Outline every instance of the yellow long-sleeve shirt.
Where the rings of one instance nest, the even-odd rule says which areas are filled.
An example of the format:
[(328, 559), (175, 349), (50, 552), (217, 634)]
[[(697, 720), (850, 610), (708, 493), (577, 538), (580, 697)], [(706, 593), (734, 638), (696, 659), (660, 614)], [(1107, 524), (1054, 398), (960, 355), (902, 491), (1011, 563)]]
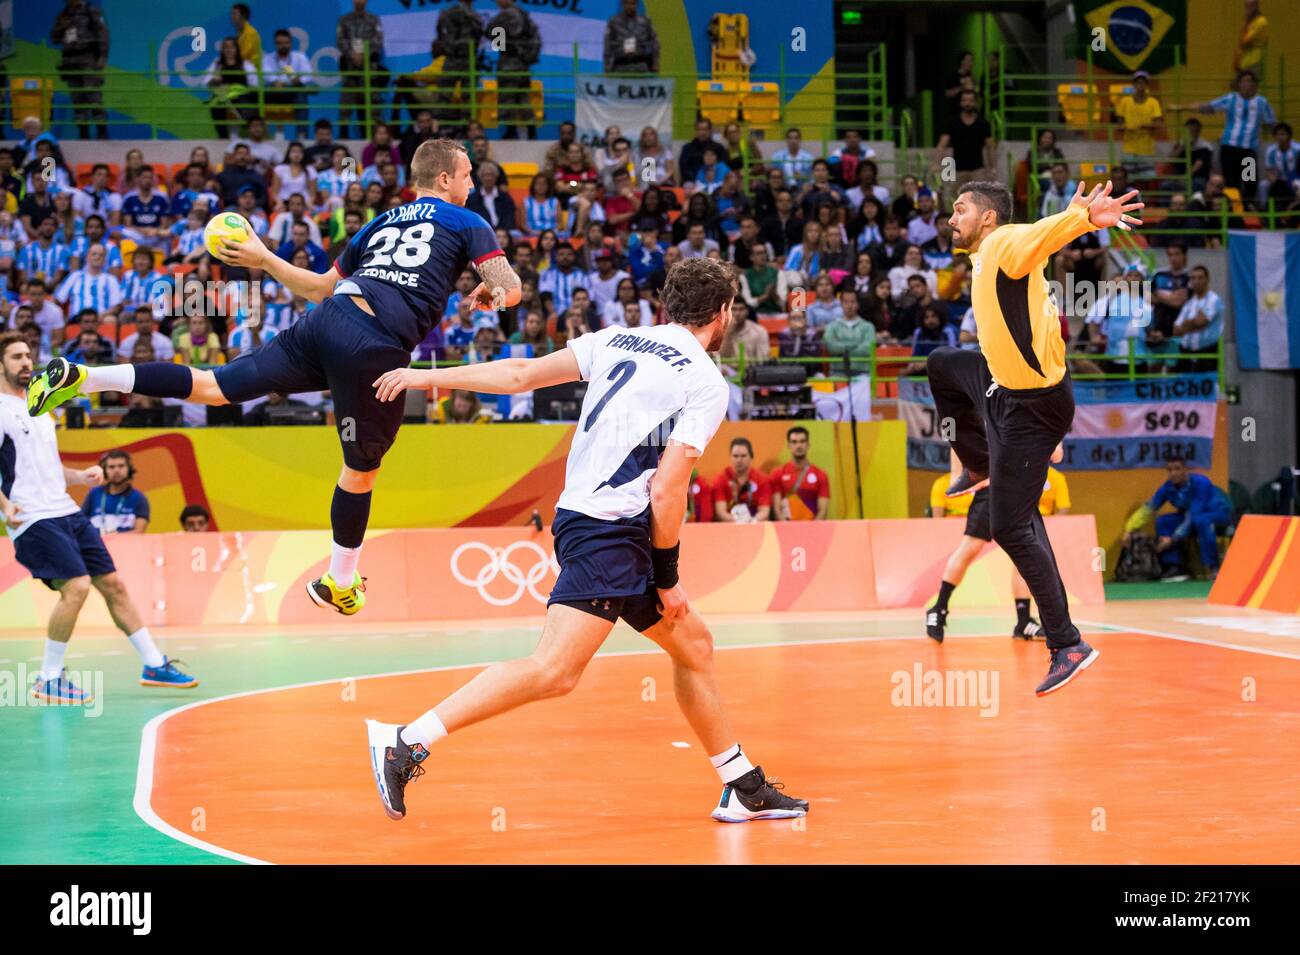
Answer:
[(1269, 39), (1269, 21), (1261, 13), (1243, 27), (1237, 43), (1232, 66), (1234, 71), (1249, 69), (1259, 71), (1263, 65)]
[(1062, 212), (1030, 224), (1006, 224), (991, 232), (972, 256), (973, 268), (971, 292), (979, 342), (993, 379), (1000, 387), (1017, 390), (1046, 388), (1057, 384), (1065, 374), (1065, 343), (1062, 337), (1058, 310), (1050, 295), (1044, 272), (1048, 257), (1075, 239), (1094, 229), (1085, 206), (1071, 206)]

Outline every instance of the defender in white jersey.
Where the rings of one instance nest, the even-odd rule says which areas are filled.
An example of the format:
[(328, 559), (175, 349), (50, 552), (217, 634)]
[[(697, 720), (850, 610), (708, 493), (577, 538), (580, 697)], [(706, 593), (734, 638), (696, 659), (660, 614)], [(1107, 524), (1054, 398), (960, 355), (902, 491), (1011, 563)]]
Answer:
[(159, 651), (119, 576), (99, 533), (67, 491), (68, 481), (95, 486), (104, 480), (101, 466), (78, 470), (64, 467), (60, 459), (54, 420), (49, 414), (33, 419), (27, 413), (26, 390), (32, 376), (32, 356), (21, 332), (0, 332), (0, 517), (14, 545), (16, 561), (60, 596), (49, 618), (43, 664), (32, 690), (37, 699), (72, 705), (93, 703), (89, 694), (67, 677), (63, 665), (67, 646), (82, 606), (92, 586), (102, 594), (113, 619), (143, 659), (142, 685), (192, 688), (199, 684)]
[(565, 349), (542, 358), (505, 360), (427, 371), (398, 368), (375, 381), (378, 399), (390, 402), (408, 388), (440, 388), (511, 394), (583, 379), (590, 381), (567, 462), (566, 486), (558, 502), (553, 531), (560, 574), (551, 593), (542, 637), (532, 656), (493, 665), (409, 725), (367, 721), (372, 768), (385, 812), (394, 820), (405, 817), (405, 786), (424, 772), (431, 745), (449, 733), (535, 700), (563, 695), (575, 687), (585, 667), (620, 618), (664, 648), (672, 656), (677, 700), (725, 786), (712, 818), (726, 822), (803, 816), (809, 803), (785, 795), (746, 756), (730, 730), (713, 673), (711, 635), (700, 616), (690, 608), (676, 569), (692, 468), (727, 413), (728, 385), (708, 353), (720, 348), (730, 317), (737, 284), (731, 266), (705, 258), (684, 261), (671, 269), (662, 293), (670, 324), (632, 330), (614, 327), (572, 339)]

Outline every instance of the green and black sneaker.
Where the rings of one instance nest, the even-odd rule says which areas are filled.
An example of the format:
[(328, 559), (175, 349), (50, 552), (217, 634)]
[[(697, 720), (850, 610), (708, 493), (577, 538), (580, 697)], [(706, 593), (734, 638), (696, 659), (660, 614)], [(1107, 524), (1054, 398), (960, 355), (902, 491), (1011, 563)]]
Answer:
[(78, 396), (87, 376), (87, 370), (85, 366), (70, 362), (65, 358), (60, 357), (52, 359), (41, 374), (33, 377), (27, 388), (27, 407), (30, 416), (37, 417)]

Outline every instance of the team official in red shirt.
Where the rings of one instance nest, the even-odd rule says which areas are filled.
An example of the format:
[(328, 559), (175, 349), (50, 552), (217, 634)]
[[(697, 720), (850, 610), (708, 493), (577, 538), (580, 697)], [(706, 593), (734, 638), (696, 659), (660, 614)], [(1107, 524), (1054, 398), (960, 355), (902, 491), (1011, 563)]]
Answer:
[(794, 425), (787, 433), (787, 444), (792, 459), (770, 475), (771, 488), (777, 499), (776, 516), (778, 520), (826, 520), (828, 515), (830, 495), (829, 478), (825, 472), (811, 463), (808, 458), (810, 439), (807, 428)]
[[(747, 438), (734, 438), (730, 446), (732, 464), (714, 480), (712, 490), (715, 519), (722, 522), (735, 522), (739, 519), (733, 511), (740, 505), (744, 505), (749, 515), (748, 521), (765, 521), (770, 519), (772, 495), (771, 485), (767, 477), (753, 466), (753, 447)], [(741, 522), (746, 521), (742, 511)]]
[(714, 513), (712, 493), (712, 482), (697, 471), (693, 471), (689, 485), (686, 521), (691, 522), (710, 522), (714, 520)]

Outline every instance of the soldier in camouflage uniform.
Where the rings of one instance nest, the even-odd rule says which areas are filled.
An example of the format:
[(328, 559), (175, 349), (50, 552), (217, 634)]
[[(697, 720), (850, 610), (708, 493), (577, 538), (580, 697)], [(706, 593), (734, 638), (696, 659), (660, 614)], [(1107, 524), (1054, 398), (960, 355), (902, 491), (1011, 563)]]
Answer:
[(384, 48), (383, 26), (379, 17), (365, 9), (367, 0), (353, 0), (353, 10), (339, 18), (336, 30), (336, 46), (339, 51), (339, 69), (343, 73), (338, 138), (349, 138), (349, 121), (352, 111), (356, 113), (359, 138), (368, 138), (371, 131), (367, 128), (365, 104), (367, 96), (364, 87), (368, 72), (373, 122), (383, 119), (383, 90), (388, 86), (389, 74), (382, 64)]
[[(455, 6), (441, 12), (438, 17), (435, 55), (443, 55), (445, 59), (434, 97), (434, 117), (442, 124), (449, 124), (456, 130), (462, 130), (468, 122), (470, 57), (475, 54), (478, 42), (484, 31), (482, 19), (473, 11), (470, 0), (461, 0)], [(453, 96), (458, 83), (462, 88), (460, 104), (453, 103)]]
[(604, 43), (604, 68), (607, 73), (627, 72), (646, 73), (657, 73), (659, 69), (659, 43), (651, 19), (637, 14), (637, 0), (623, 0), (621, 13), (616, 14), (608, 21)]
[(90, 139), (92, 125), (97, 125), (99, 139), (108, 139), (106, 118), (101, 91), (109, 48), (109, 31), (101, 11), (82, 0), (69, 0), (55, 21), (51, 33), (51, 42), (63, 50), (59, 67), (73, 104), (74, 114), (82, 139)]
[(496, 0), (500, 12), (486, 25), (484, 33), (493, 44), (493, 48), (499, 51), (497, 66), (499, 120), (503, 128), (503, 139), (519, 139), (518, 128), (522, 125), (528, 139), (536, 139), (536, 128), (527, 121), (531, 118), (530, 95), (531, 78), (529, 70), (540, 54), (540, 38), (536, 27), (526, 13), (517, 8), (515, 0)]

